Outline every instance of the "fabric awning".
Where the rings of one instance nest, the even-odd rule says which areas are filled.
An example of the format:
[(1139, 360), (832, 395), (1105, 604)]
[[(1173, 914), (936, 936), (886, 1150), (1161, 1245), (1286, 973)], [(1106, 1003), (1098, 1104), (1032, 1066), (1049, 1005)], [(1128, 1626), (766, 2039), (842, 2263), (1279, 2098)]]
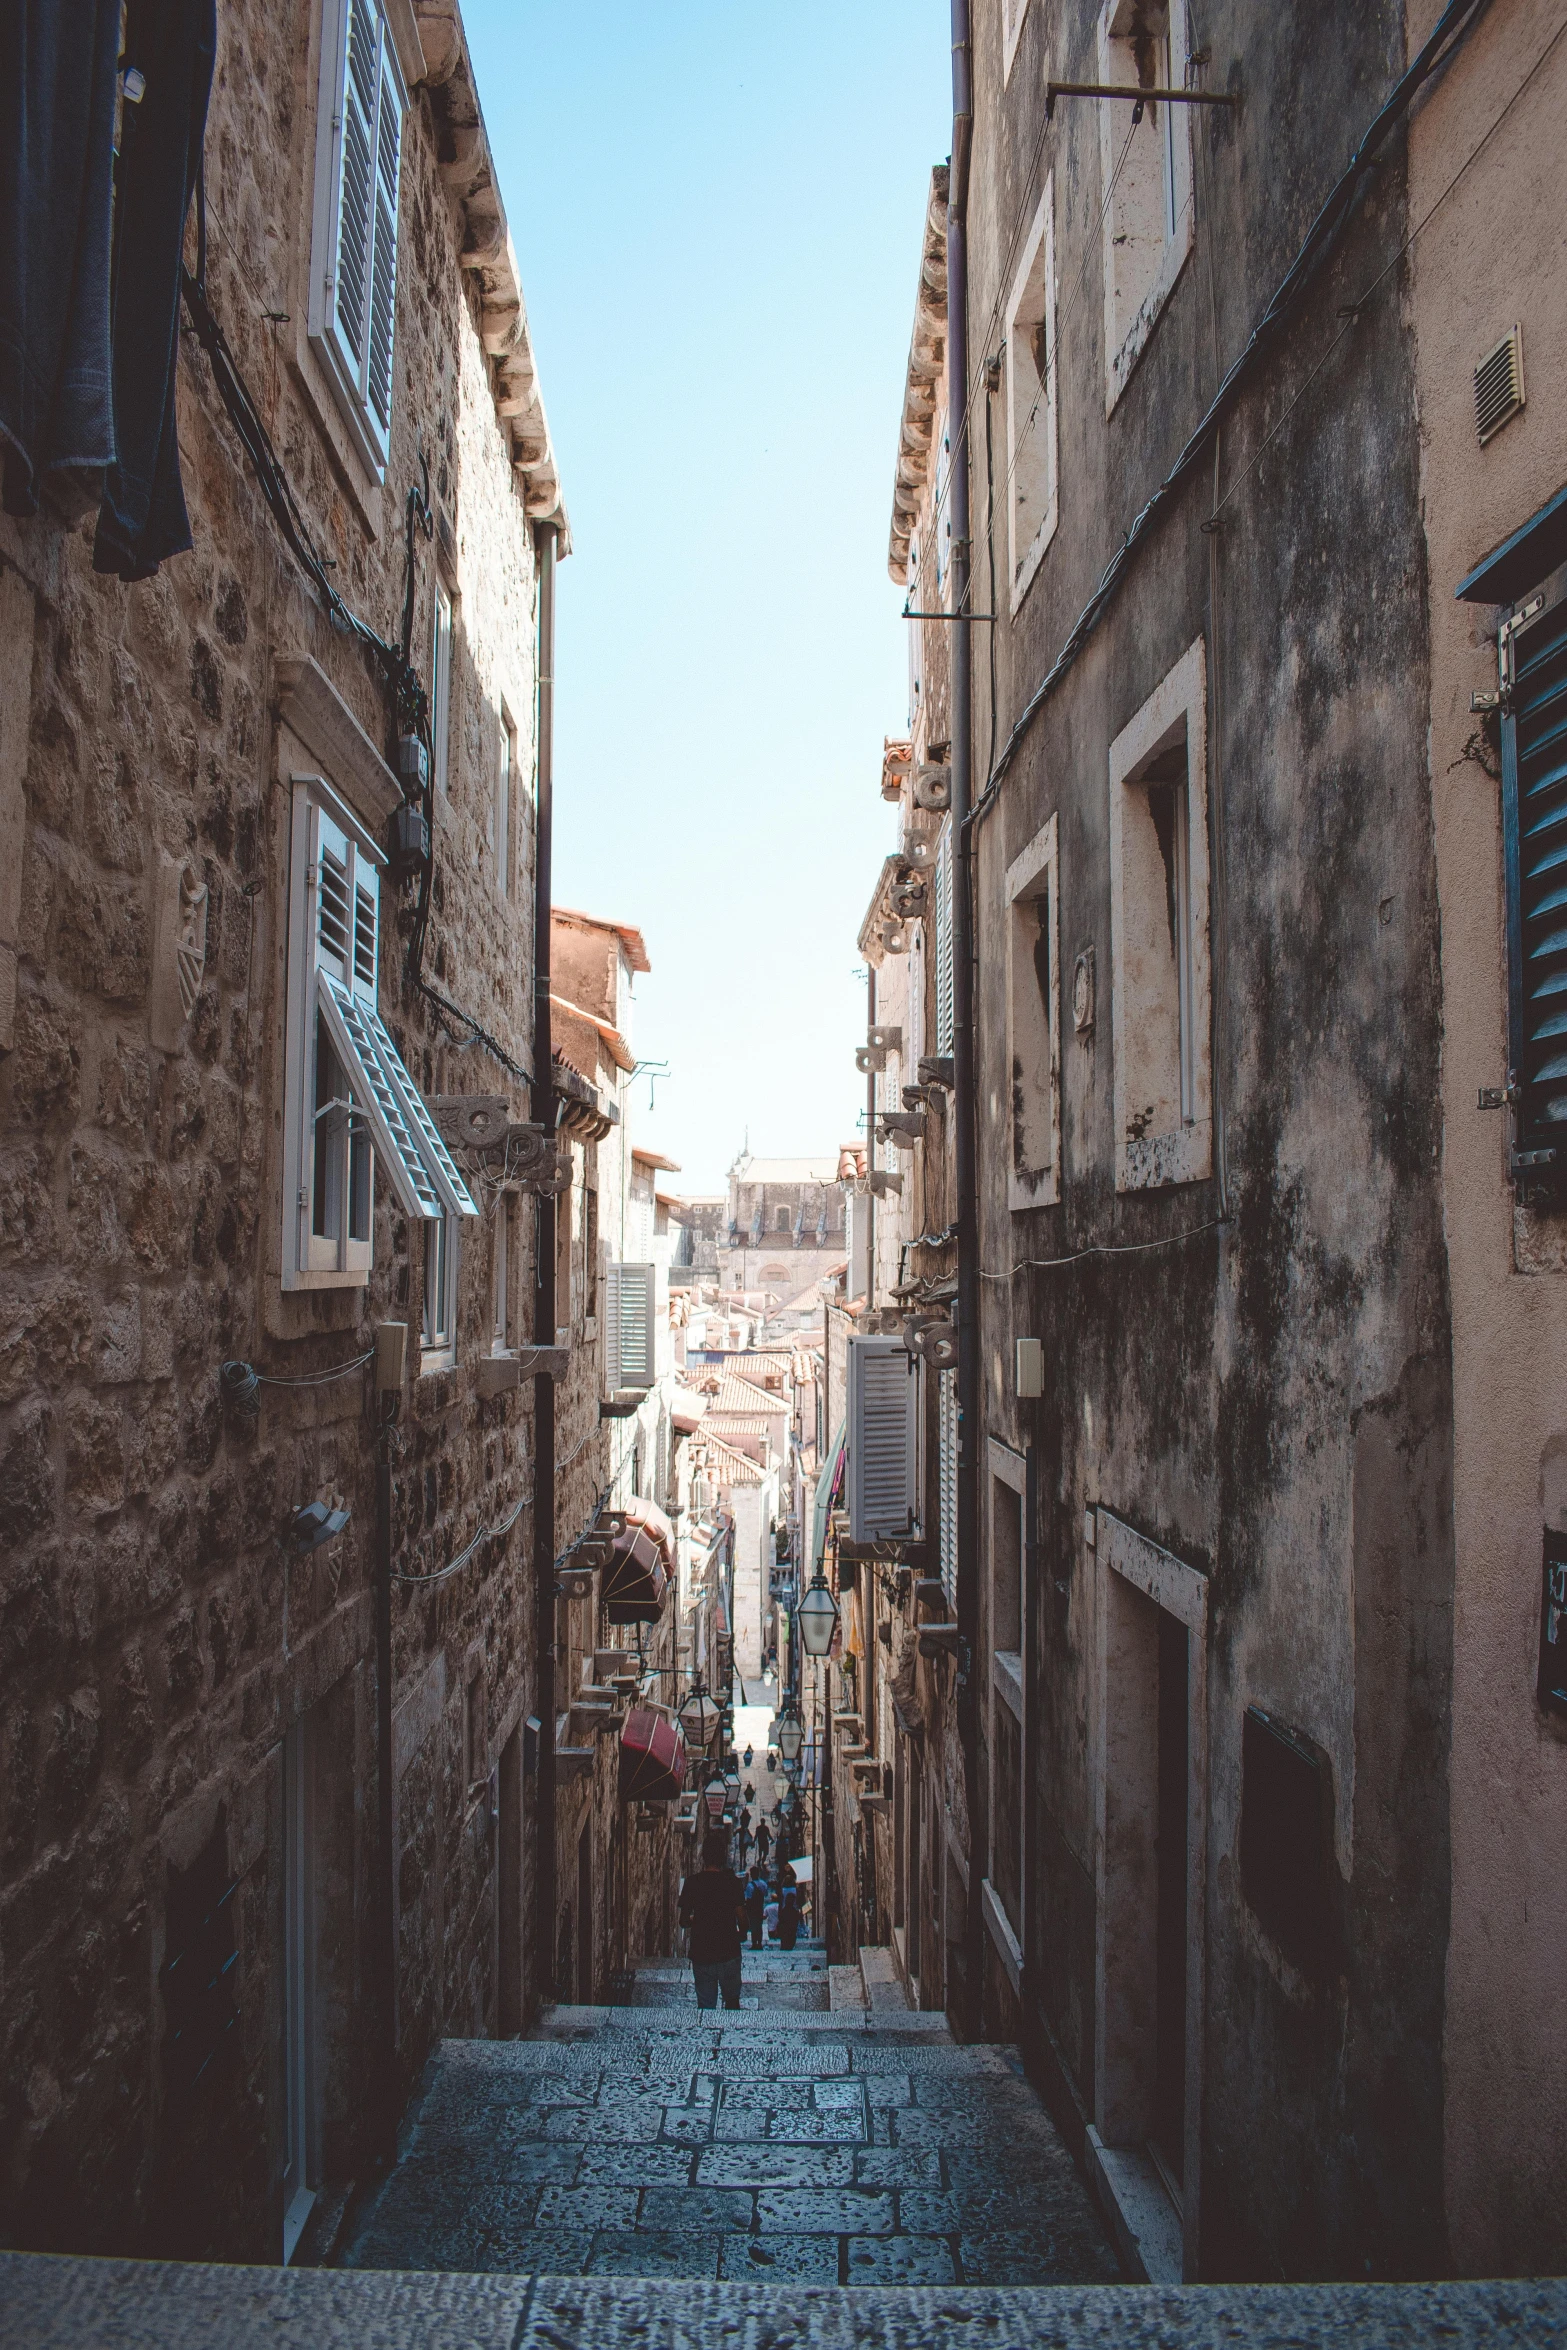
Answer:
[(820, 1565), (824, 1553), (828, 1519), (835, 1487), (840, 1478), (846, 1442), (846, 1420), (841, 1422), (818, 1477), (814, 1499), (811, 1562), (812, 1573)]
[(601, 1597), (609, 1623), (618, 1625), (659, 1621), (670, 1582), (661, 1549), (650, 1530), (628, 1524), (625, 1533), (617, 1538), (613, 1559), (602, 1575)]
[(685, 1740), (677, 1721), (648, 1706), (631, 1709), (621, 1732), (619, 1785), (621, 1801), (673, 1801), (683, 1791), (686, 1768)]
[(666, 1569), (672, 1571), (676, 1561), (676, 1537), (672, 1522), (658, 1506), (644, 1498), (635, 1496), (622, 1506), (629, 1530), (643, 1530), (656, 1543)]

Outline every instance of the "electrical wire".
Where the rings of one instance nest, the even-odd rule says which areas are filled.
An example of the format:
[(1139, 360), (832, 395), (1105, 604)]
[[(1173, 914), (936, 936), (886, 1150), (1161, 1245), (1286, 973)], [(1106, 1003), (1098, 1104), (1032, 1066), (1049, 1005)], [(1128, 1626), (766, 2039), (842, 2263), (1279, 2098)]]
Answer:
[(262, 1374), (244, 1360), (226, 1360), (220, 1366), (220, 1385), (223, 1398), (231, 1407), (247, 1417), (255, 1417), (259, 1411), (259, 1391), (262, 1386), (301, 1388), (321, 1386), (351, 1375), (374, 1359), (374, 1348), (345, 1363), (319, 1372), (292, 1376)]
[(978, 1278), (995, 1283), (1007, 1283), (1024, 1269), (1050, 1269), (1075, 1264), (1091, 1258), (1141, 1254), (1163, 1249), (1221, 1228), (1230, 1220), (1224, 1216), (1217, 1216), (1202, 1223), (1156, 1239), (1133, 1243), (1098, 1243), (1054, 1257), (1021, 1259), (1005, 1273), (981, 1270)]
[[(1435, 28), (1379, 110), (1312, 223), (1294, 259), (1204, 413), (1162, 481), (1146, 501), (1105, 568), (1095, 592), (1074, 623), (1052, 665), (1013, 724), (982, 793), (964, 821), (970, 831), (989, 810), (1033, 722), (1068, 673), (1118, 591), (1133, 556), (1199, 460), (1295, 308), (1297, 300), (1335, 246), (1358, 201), (1363, 181), (1384, 141), (1407, 112), (1422, 85), (1446, 63), (1491, 0), (1450, 0)], [(1348, 330), (1348, 322), (1311, 372), (1314, 376)]]
[(465, 1548), (443, 1567), (427, 1573), (413, 1574), (394, 1568), (391, 1580), (407, 1585), (427, 1585), (442, 1582), (465, 1568), (480, 1549), (490, 1542), (501, 1538), (509, 1532), (533, 1498), (530, 1492), (520, 1497), (505, 1517), (492, 1526), (481, 1528)]

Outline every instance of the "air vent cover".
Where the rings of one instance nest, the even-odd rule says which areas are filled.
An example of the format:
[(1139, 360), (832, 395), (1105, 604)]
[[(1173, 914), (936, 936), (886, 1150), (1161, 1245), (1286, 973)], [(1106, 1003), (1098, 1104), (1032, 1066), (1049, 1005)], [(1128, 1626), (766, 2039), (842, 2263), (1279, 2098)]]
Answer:
[(1483, 446), (1525, 405), (1520, 327), (1514, 326), (1480, 361), (1474, 371), (1475, 420), (1478, 438)]

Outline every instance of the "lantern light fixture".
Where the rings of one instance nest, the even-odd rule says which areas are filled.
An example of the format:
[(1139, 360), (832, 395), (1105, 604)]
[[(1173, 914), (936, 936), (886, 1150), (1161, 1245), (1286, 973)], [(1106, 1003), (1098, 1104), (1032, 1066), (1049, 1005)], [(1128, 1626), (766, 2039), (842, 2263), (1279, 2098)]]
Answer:
[(802, 1644), (806, 1653), (812, 1657), (825, 1658), (830, 1653), (833, 1635), (839, 1616), (839, 1607), (819, 1565), (814, 1580), (800, 1600), (797, 1611)]
[(794, 1763), (799, 1757), (804, 1741), (804, 1729), (797, 1712), (791, 1706), (780, 1719), (776, 1734), (777, 1751), (786, 1764)]
[(679, 1721), (690, 1745), (699, 1750), (705, 1750), (710, 1745), (720, 1718), (720, 1710), (716, 1700), (706, 1689), (699, 1676), (679, 1710)]
[(716, 1771), (704, 1787), (704, 1798), (711, 1826), (715, 1827), (722, 1823), (728, 1798), (728, 1790), (723, 1776)]

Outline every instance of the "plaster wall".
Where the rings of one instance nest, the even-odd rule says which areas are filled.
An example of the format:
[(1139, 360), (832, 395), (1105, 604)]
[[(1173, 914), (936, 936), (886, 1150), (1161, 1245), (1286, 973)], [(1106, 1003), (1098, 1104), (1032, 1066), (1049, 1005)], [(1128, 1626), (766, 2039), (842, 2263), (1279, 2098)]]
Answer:
[[(1453, 1310), (1455, 1588), (1452, 1759), (1452, 1919), (1446, 1986), (1444, 2179), (1454, 2262), (1460, 2273), (1546, 2272), (1567, 2263), (1561, 2181), (1567, 2169), (1567, 1884), (1559, 1861), (1567, 1835), (1567, 1736), (1535, 1703), (1542, 1527), (1567, 1527), (1567, 1216), (1514, 1208), (1505, 1114), (1479, 1112), (1478, 1089), (1503, 1084), (1508, 1054), (1498, 745), (1493, 725), (1470, 714), (1470, 693), (1496, 689), (1494, 629), (1506, 613), (1454, 600), (1457, 580), (1567, 482), (1567, 430), (1557, 389), (1567, 368), (1567, 294), (1552, 233), (1523, 233), (1523, 225), (1555, 223), (1567, 205), (1567, 160), (1558, 131), (1567, 99), (1567, 49), (1544, 55), (1561, 22), (1555, 7), (1530, 0), (1488, 13), (1454, 69), (1418, 115), (1410, 144), (1411, 213), (1424, 220), (1491, 124), (1502, 121), (1415, 242), (1411, 289), (1429, 570), (1432, 677), (1429, 758), (1441, 910), (1444, 1000), (1442, 1191)], [(1483, 448), (1476, 443), (1471, 376), (1475, 362), (1515, 323), (1523, 327), (1527, 406)], [(1436, 10), (1410, 7), (1409, 44), (1423, 38)]]

